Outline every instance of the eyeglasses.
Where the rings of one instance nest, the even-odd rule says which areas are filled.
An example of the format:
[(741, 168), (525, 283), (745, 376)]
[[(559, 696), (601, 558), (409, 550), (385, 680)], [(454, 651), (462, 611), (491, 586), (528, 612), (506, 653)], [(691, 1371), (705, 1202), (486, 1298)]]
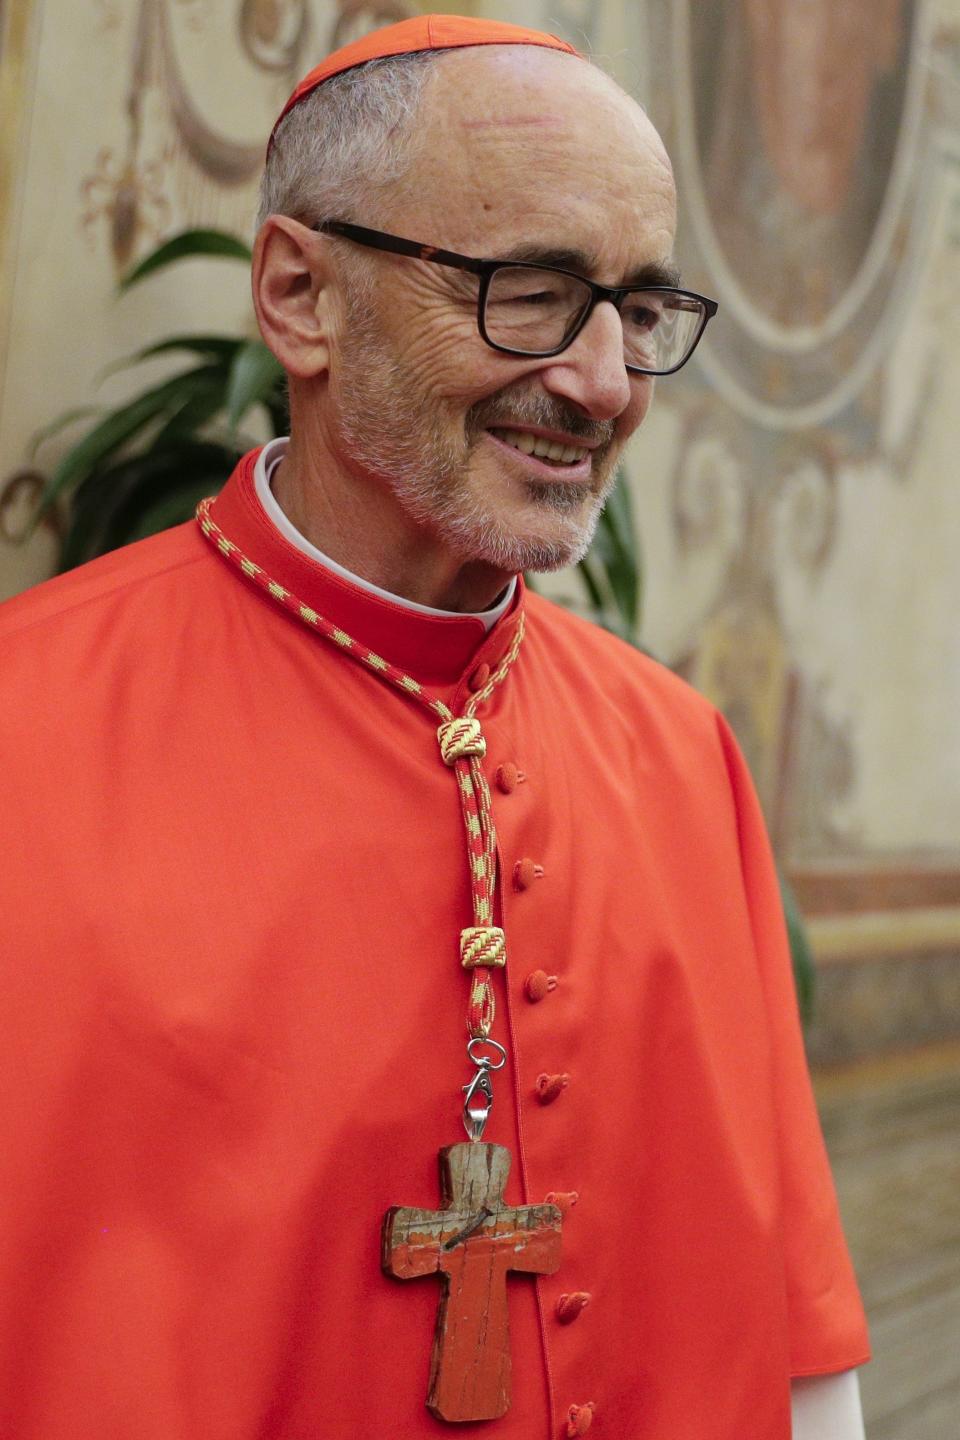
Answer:
[(598, 302), (610, 301), (618, 312), (622, 321), (625, 367), (632, 373), (663, 376), (679, 370), (692, 355), (710, 318), (717, 313), (718, 303), (697, 293), (668, 286), (607, 287), (566, 269), (525, 261), (482, 260), (345, 222), (332, 220), (314, 224), (314, 230), (335, 235), (364, 246), (470, 272), (480, 277), (477, 314), (479, 331), (484, 341), (495, 350), (512, 355), (548, 357), (562, 353), (582, 331)]

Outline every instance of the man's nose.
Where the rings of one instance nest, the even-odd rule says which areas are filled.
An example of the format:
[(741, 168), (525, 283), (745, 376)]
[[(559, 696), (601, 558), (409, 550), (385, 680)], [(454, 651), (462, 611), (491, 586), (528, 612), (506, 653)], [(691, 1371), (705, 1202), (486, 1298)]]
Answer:
[(612, 303), (603, 300), (597, 305), (583, 329), (567, 349), (549, 361), (540, 378), (548, 391), (573, 403), (592, 419), (609, 420), (617, 418), (627, 407), (631, 399), (631, 380), (625, 367), (621, 318)]

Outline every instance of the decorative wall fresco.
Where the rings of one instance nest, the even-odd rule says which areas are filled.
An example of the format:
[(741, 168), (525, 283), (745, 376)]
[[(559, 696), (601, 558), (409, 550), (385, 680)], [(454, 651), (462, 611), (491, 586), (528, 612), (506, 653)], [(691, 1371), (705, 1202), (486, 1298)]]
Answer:
[[(959, 433), (950, 394), (959, 342), (960, 5), (908, 0), (649, 0), (622, 8), (620, 33), (602, 25), (611, 7), (581, 2), (533, 6), (538, 19), (559, 16), (568, 37), (604, 35), (607, 64), (629, 85), (620, 49), (639, 52), (634, 89), (661, 130), (674, 161), (680, 197), (679, 255), (687, 284), (720, 298), (721, 311), (692, 366), (659, 386), (654, 408), (628, 462), (648, 568), (647, 641), (722, 706), (745, 747), (780, 854), (801, 871), (834, 864), (914, 866), (921, 894), (925, 871), (956, 874), (953, 904), (960, 904), (960, 781), (956, 737), (932, 718), (960, 701), (960, 647), (942, 620), (943, 608), (960, 604), (955, 554), (960, 537), (960, 507), (942, 498)], [(925, 607), (909, 573), (923, 569)], [(954, 525), (952, 550), (940, 537), (941, 523)]]
[[(81, 185), (84, 227), (105, 224), (118, 274), (168, 232), (175, 215), (180, 225), (237, 223), (231, 193), (256, 181), (262, 168), (265, 139), (271, 123), (297, 79), (313, 58), (371, 29), (415, 12), (408, 0), (344, 0), (323, 5), (304, 0), (236, 0), (214, 8), (200, 0), (135, 0), (125, 104), (126, 135), (123, 147), (101, 147)], [(120, 18), (118, 0), (100, 0), (100, 22), (103, 32), (117, 30)], [(240, 228), (249, 229), (249, 213), (243, 212)], [(220, 84), (211, 87), (210, 76), (216, 74)]]
[[(721, 296), (721, 310), (697, 370), (666, 397), (679, 416), (682, 439), (673, 457), (670, 508), (679, 552), (711, 541), (711, 508), (735, 506), (738, 537), (687, 655), (672, 657), (731, 714), (749, 756), (779, 847), (798, 859), (846, 854), (871, 847), (854, 814), (859, 762), (852, 711), (833, 713), (822, 703), (825, 682), (800, 663), (789, 630), (797, 621), (784, 588), (814, 590), (851, 538), (840, 527), (841, 492), (851, 473), (872, 468), (886, 485), (909, 486), (930, 406), (941, 402), (928, 373), (937, 362), (937, 342), (904, 355), (917, 329), (940, 327), (939, 343), (956, 339), (956, 328), (929, 278), (940, 247), (956, 244), (938, 221), (946, 191), (956, 188), (956, 26), (944, 24), (935, 6), (907, 0), (816, 0), (799, 8), (783, 0), (649, 0), (647, 15), (650, 48), (669, 62), (656, 69), (647, 101), (674, 158), (681, 201), (681, 253), (690, 282)], [(914, 382), (898, 392), (895, 424), (889, 394), (905, 361)]]
[[(368, 30), (415, 12), (412, 0), (223, 0), (103, 0), (65, 9), (22, 0), (16, 7), (0, 6), (0, 87), (5, 115), (18, 117), (0, 136), (0, 353), (0, 596), (13, 593), (48, 574), (56, 555), (56, 538), (46, 526), (25, 545), (19, 541), (28, 513), (25, 496), (37, 493), (32, 438), (54, 415), (123, 392), (124, 375), (109, 375), (111, 364), (166, 329), (205, 326), (252, 324), (245, 281), (231, 272), (214, 285), (187, 270), (118, 306), (115, 283), (131, 264), (169, 235), (193, 226), (215, 226), (249, 236), (267, 134), (297, 77), (323, 54)], [(57, 225), (50, 226), (50, 195), (56, 195)], [(48, 466), (56, 456), (56, 444), (42, 455)]]
[(690, 234), (724, 296), (724, 319), (708, 360), (710, 381), (746, 417), (771, 430), (807, 429), (836, 419), (875, 370), (912, 278), (920, 233), (922, 168), (928, 157), (921, 117), (927, 77), (923, 63), (922, 11), (910, 0), (822, 0), (799, 7), (783, 0), (701, 3), (672, 2), (652, 7), (655, 40), (671, 58), (670, 117)]

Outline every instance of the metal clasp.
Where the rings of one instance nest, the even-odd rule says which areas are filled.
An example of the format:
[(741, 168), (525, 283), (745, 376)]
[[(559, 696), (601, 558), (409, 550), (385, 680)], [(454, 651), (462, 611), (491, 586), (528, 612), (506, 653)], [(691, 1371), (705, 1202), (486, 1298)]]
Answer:
[[(488, 1038), (473, 1037), (467, 1044), (468, 1057), (476, 1068), (476, 1072), (471, 1080), (461, 1088), (465, 1093), (463, 1108), (463, 1121), (466, 1132), (471, 1141), (479, 1141), (482, 1137), (493, 1103), (493, 1091), (491, 1072), (499, 1070), (506, 1063), (506, 1049), (497, 1042)], [(495, 1054), (485, 1053), (484, 1047)]]

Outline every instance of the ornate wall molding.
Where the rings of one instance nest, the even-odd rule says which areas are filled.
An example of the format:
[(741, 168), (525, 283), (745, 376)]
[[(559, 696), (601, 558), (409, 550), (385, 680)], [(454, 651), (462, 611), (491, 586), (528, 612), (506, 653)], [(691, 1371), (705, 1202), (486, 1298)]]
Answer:
[[(748, 18), (757, 6), (697, 5), (695, 13), (689, 0), (653, 0), (656, 42), (670, 58), (670, 123), (688, 247), (723, 298), (723, 310), (702, 353), (702, 368), (713, 389), (754, 425), (777, 431), (806, 429), (833, 421), (860, 396), (889, 351), (925, 255), (931, 179), (937, 160), (931, 141), (929, 103), (933, 10), (925, 0), (882, 0), (887, 18), (899, 21), (896, 41), (871, 58), (876, 68), (858, 86), (849, 72), (860, 54), (840, 55), (844, 12), (868, 28), (880, 18), (854, 0), (817, 0), (796, 18), (815, 31), (818, 11), (829, 21), (822, 35), (838, 73), (823, 78), (823, 51), (792, 56), (794, 73), (806, 62), (810, 72), (797, 100), (808, 111), (837, 105), (836, 91), (844, 74), (846, 105), (858, 108), (854, 124), (837, 128), (895, 137), (888, 158), (879, 142), (857, 170), (845, 155), (833, 166), (842, 174), (820, 205), (805, 204), (788, 190), (757, 115), (778, 61), (777, 48), (796, 42), (788, 0), (775, 0), (767, 12), (784, 17), (780, 28), (761, 37), (752, 34)], [(765, 273), (763, 246), (775, 248), (777, 274), (795, 271), (794, 293), (778, 292)], [(712, 87), (708, 82), (707, 59), (718, 75)]]
[(729, 713), (747, 753), (775, 839), (786, 857), (868, 855), (857, 810), (864, 770), (855, 697), (805, 641), (802, 615), (839, 584), (839, 566), (851, 564), (851, 479), (868, 476), (880, 487), (915, 484), (917, 455), (931, 419), (945, 407), (935, 346), (944, 342), (957, 279), (942, 216), (960, 153), (960, 38), (933, 0), (810, 0), (800, 8), (788, 0), (645, 0), (650, 52), (662, 62), (649, 70), (648, 106), (674, 160), (680, 199), (679, 252), (688, 284), (720, 297), (721, 310), (688, 372), (658, 392), (657, 406), (669, 408), (673, 441), (669, 504), (675, 575), (698, 575), (683, 642), (666, 656)]
[[(232, 133), (228, 121), (212, 109), (207, 89), (199, 89), (188, 73), (194, 50), (212, 43), (213, 17), (201, 0), (137, 0), (125, 100), (126, 140), (123, 148), (103, 145), (81, 187), (87, 232), (105, 223), (116, 270), (121, 274), (136, 256), (173, 229), (194, 225), (230, 225), (231, 193), (250, 189), (260, 172), (270, 123), (301, 73), (333, 48), (371, 29), (415, 13), (412, 0), (228, 0), (233, 11), (232, 52), (219, 58), (224, 74), (230, 65), (257, 104), (249, 108), (260, 117), (245, 134)], [(158, 99), (165, 122), (158, 132), (155, 115)], [(115, 23), (108, 12), (103, 23)]]

